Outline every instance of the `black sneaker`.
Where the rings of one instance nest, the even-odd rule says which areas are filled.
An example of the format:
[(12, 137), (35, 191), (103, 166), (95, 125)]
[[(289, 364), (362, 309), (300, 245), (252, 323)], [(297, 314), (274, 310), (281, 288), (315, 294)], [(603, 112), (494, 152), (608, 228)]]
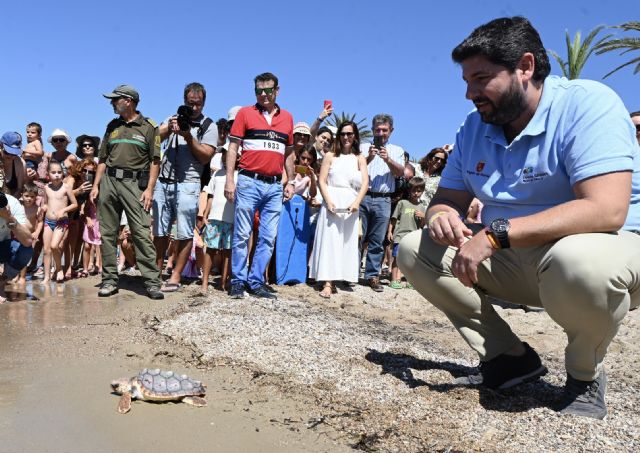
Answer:
[(147, 288), (147, 294), (149, 298), (155, 300), (159, 300), (164, 299), (164, 293), (159, 289), (161, 288), (154, 286), (152, 286)]
[(250, 288), (249, 293), (255, 297), (267, 299), (273, 299), (273, 300), (277, 299), (277, 295), (267, 290), (264, 285), (255, 289), (251, 289)]
[(245, 296), (245, 287), (243, 283), (236, 283), (232, 284), (228, 294), (233, 299), (243, 299)]
[(108, 297), (110, 296), (118, 293), (118, 287), (110, 283), (104, 283), (106, 284), (102, 284), (98, 292), (98, 296), (101, 297)]
[(594, 381), (580, 381), (568, 375), (563, 395), (555, 408), (558, 411), (564, 414), (569, 414), (593, 418), (601, 420), (605, 418), (607, 414), (607, 410), (605, 401), (606, 381), (607, 381), (605, 373), (603, 369)]
[(462, 384), (481, 385), (493, 389), (506, 389), (527, 382), (535, 380), (544, 375), (548, 372), (547, 368), (543, 366), (539, 357), (535, 351), (524, 341), (525, 354), (521, 356), (513, 356), (502, 354), (486, 362), (481, 362), (479, 374), (457, 379), (455, 383)]

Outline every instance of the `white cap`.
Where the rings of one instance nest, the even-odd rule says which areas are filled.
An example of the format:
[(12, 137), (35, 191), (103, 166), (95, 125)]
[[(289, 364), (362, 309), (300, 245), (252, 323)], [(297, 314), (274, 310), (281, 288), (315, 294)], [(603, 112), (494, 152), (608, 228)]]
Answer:
[(235, 118), (238, 112), (241, 108), (241, 106), (233, 106), (228, 112), (228, 114), (227, 121), (231, 121), (235, 120)]

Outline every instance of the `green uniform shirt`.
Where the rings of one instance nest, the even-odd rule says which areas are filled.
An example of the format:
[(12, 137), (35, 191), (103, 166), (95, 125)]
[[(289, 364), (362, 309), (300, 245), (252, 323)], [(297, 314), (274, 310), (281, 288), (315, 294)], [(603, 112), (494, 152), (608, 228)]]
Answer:
[(113, 120), (108, 124), (99, 152), (99, 159), (111, 168), (119, 168), (137, 171), (142, 170), (148, 170), (154, 158), (160, 158), (160, 138), (156, 124), (150, 119), (146, 118), (138, 111), (138, 117), (127, 123), (120, 117)]

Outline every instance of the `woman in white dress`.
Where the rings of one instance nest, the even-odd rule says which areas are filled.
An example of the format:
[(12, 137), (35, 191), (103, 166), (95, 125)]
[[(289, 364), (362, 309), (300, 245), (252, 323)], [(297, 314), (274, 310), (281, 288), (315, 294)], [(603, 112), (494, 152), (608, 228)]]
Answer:
[(340, 124), (332, 151), (325, 155), (318, 180), (320, 191), (324, 200), (319, 214), (310, 266), (310, 277), (325, 283), (320, 296), (328, 299), (336, 290), (333, 282), (337, 280), (352, 282), (358, 282), (359, 266), (358, 235), (358, 212), (359, 206), (368, 189), (368, 177), (366, 159), (359, 152), (360, 140), (357, 125), (349, 120)]

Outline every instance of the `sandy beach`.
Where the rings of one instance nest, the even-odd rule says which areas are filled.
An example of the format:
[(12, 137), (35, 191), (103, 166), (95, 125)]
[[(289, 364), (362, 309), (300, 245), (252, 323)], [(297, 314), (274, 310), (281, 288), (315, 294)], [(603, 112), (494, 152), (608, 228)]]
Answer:
[[(550, 373), (539, 381), (506, 391), (496, 392), (458, 385), (455, 379), (474, 371), (478, 360), (448, 323), (447, 319), (412, 290), (391, 290), (378, 294), (365, 287), (339, 287), (339, 293), (329, 301), (322, 300), (310, 285), (277, 286), (279, 299), (275, 302), (254, 299), (232, 300), (217, 290), (203, 296), (194, 284), (160, 302), (143, 297), (140, 284), (131, 277), (124, 277), (120, 294), (108, 299), (97, 298), (97, 276), (46, 287), (37, 283), (9, 293), (10, 301), (0, 306), (0, 428), (4, 452), (138, 451), (152, 447), (180, 451), (384, 451), (639, 451), (640, 439), (637, 410), (640, 399), (640, 310), (629, 313), (607, 356), (609, 416), (603, 421), (560, 416), (549, 408), (564, 384), (564, 333), (543, 313), (497, 307), (521, 338), (538, 350)], [(135, 402), (129, 415), (116, 413), (118, 397), (110, 392), (109, 382), (116, 377), (132, 376), (144, 367), (170, 369), (206, 382), (208, 406), (200, 409), (184, 404)]]

